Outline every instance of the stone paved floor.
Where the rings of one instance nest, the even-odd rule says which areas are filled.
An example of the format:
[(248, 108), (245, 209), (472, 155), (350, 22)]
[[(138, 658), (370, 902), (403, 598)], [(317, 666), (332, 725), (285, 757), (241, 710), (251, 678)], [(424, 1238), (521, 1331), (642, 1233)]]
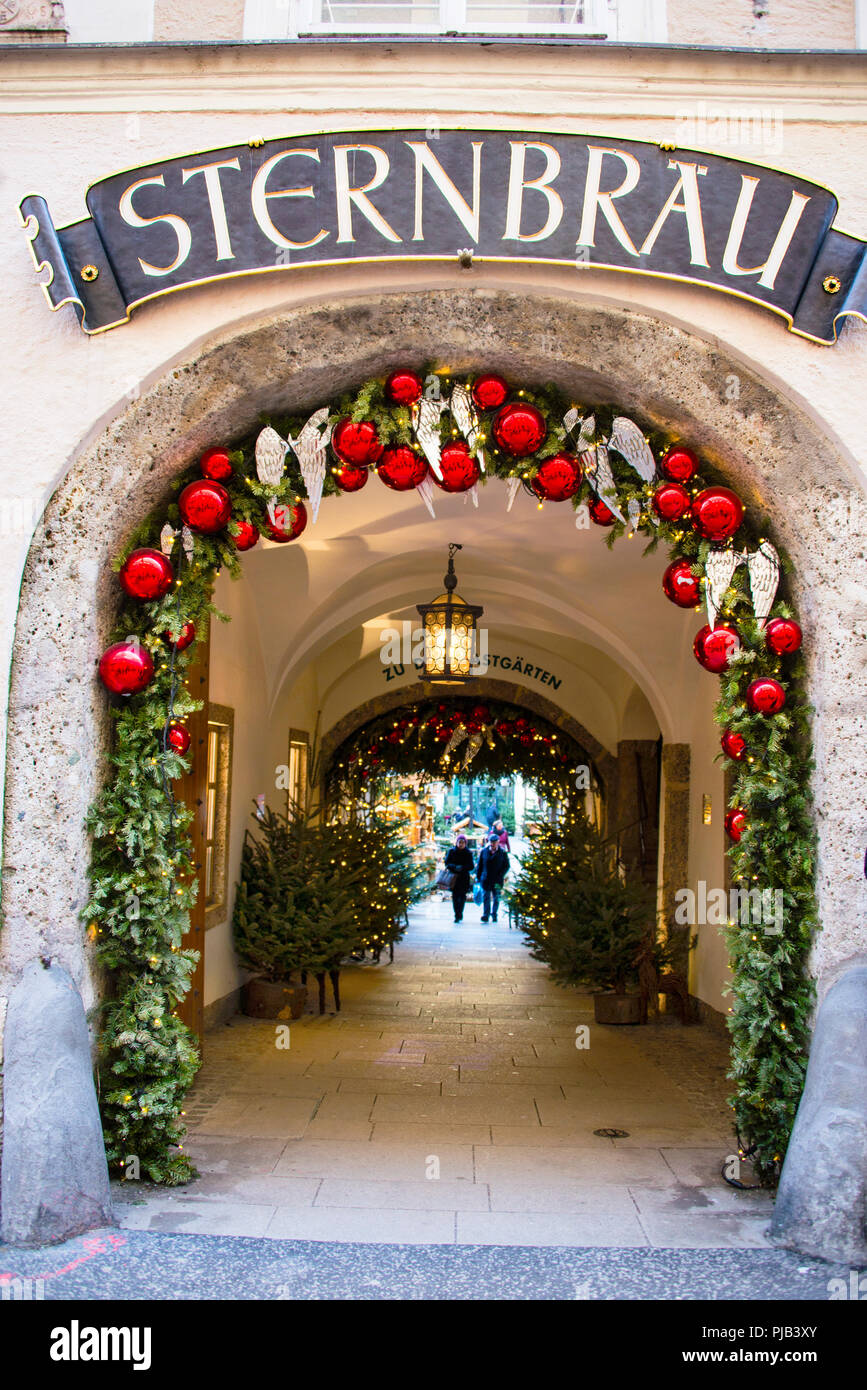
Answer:
[[(720, 1179), (721, 1162), (733, 1147), (728, 1124), (725, 1039), (706, 1028), (667, 1021), (641, 1029), (594, 1025), (590, 998), (556, 986), (504, 922), (483, 926), (471, 907), (462, 926), (453, 926), (445, 905), (418, 908), (391, 964), (359, 966), (342, 972), (342, 1013), (306, 1016), (292, 1025), (289, 1050), (278, 1048), (276, 1024), (239, 1017), (206, 1037), (205, 1065), (189, 1098), (187, 1147), (203, 1176), (187, 1188), (171, 1191), (140, 1185), (116, 1186), (118, 1215), (124, 1229), (342, 1242), (583, 1247), (743, 1248), (765, 1246), (770, 1194), (735, 1191)], [(576, 1026), (589, 1025), (589, 1049), (576, 1049)], [(626, 1129), (626, 1138), (596, 1137), (599, 1128)]]

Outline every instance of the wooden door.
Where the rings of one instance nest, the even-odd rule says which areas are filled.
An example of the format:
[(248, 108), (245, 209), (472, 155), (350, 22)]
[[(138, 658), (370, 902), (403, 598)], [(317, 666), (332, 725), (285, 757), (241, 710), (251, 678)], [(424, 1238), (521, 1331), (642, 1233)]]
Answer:
[(194, 818), (188, 831), (192, 844), (192, 873), (197, 877), (199, 886), (196, 903), (190, 914), (190, 928), (183, 938), (183, 947), (199, 951), (199, 959), (191, 976), (191, 987), (178, 1009), (179, 1018), (201, 1039), (203, 1034), (205, 932), (205, 833), (206, 822), (209, 690), (209, 630), (197, 637), (193, 650), (194, 658), (188, 670), (189, 690), (194, 699), (203, 700), (203, 709), (187, 718), (185, 722), (191, 736), (190, 752), (191, 770), (177, 781), (174, 788), (177, 799), (193, 810)]

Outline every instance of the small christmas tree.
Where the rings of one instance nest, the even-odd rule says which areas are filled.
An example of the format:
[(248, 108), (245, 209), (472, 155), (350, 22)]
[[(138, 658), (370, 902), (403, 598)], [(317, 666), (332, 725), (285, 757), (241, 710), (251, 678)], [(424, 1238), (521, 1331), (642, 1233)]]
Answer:
[(510, 906), (519, 914), (532, 956), (548, 964), (558, 982), (622, 993), (637, 982), (640, 961), (649, 958), (658, 969), (663, 964), (664, 948), (655, 941), (653, 889), (643, 884), (625, 881), (598, 831), (580, 809), (566, 809), (557, 824), (542, 826), (523, 861), (519, 880), (509, 893)]
[(331, 972), (339, 1008), (335, 976), (343, 958), (353, 950), (357, 939), (357, 907), (360, 873), (345, 859), (338, 828), (317, 820), (314, 814), (298, 813), (291, 818), (266, 808), (257, 811), (258, 837), (247, 831), (233, 923), (236, 946), (241, 963), (271, 979), (288, 979), (293, 970), (316, 975), (320, 983), (320, 1011), (324, 1011), (324, 972)]

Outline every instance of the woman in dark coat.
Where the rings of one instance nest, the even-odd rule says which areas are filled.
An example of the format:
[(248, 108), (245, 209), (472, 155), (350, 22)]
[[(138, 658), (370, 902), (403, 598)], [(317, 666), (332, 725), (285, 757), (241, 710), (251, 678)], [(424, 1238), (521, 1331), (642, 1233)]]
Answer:
[(473, 856), (467, 845), (467, 838), (462, 834), (457, 837), (456, 845), (447, 852), (444, 868), (454, 874), (455, 878), (451, 891), (455, 923), (462, 922), (465, 901), (470, 889), (471, 877), (474, 867)]

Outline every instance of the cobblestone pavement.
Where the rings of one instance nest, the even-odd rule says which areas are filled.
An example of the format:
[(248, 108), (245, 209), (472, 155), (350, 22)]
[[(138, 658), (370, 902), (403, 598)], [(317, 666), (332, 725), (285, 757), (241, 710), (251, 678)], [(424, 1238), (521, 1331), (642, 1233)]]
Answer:
[[(342, 1013), (306, 1016), (291, 1025), (288, 1050), (278, 1024), (238, 1017), (206, 1038), (205, 1065), (189, 1098), (187, 1146), (202, 1176), (186, 1188), (168, 1191), (141, 1184), (116, 1185), (118, 1213), (123, 1230), (312, 1241), (421, 1245), (700, 1249), (764, 1248), (772, 1197), (766, 1192), (739, 1192), (722, 1181), (719, 1170), (734, 1146), (729, 1124), (726, 1040), (710, 1028), (667, 1021), (639, 1028), (597, 1027), (590, 998), (557, 986), (504, 921), (483, 926), (471, 907), (462, 926), (453, 926), (445, 908), (432, 904), (416, 911), (393, 964), (363, 965), (342, 972)], [(599, 1137), (599, 1129), (625, 1130), (623, 1137)], [(590, 1046), (576, 1047), (584, 1027)]]

